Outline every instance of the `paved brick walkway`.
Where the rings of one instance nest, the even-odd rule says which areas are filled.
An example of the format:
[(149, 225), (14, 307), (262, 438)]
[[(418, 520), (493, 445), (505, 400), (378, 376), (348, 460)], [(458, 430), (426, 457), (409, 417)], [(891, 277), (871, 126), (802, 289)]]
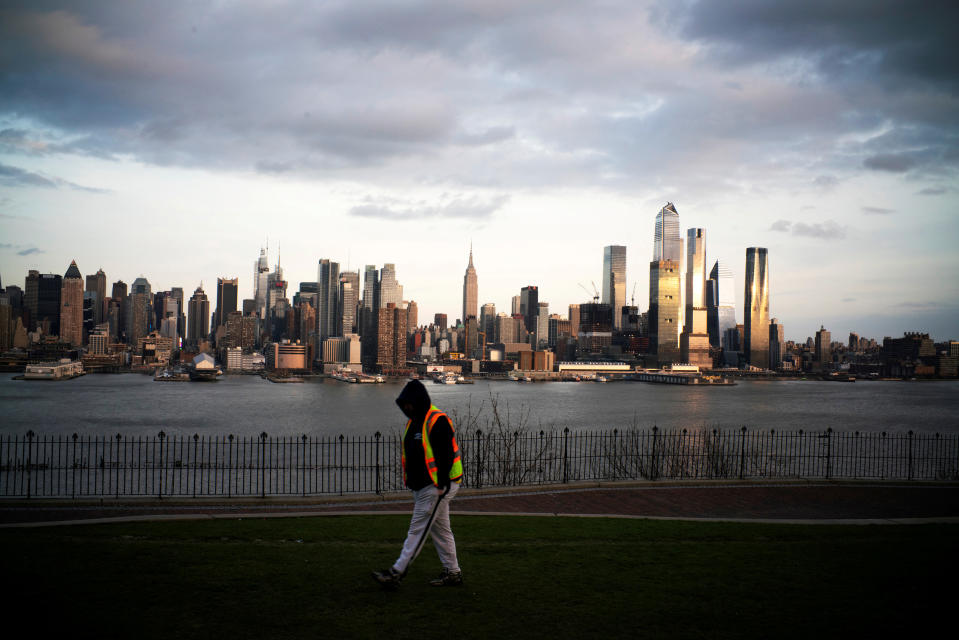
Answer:
[[(453, 513), (486, 513), (626, 516), (633, 517), (783, 521), (875, 521), (913, 519), (959, 520), (959, 484), (855, 483), (710, 483), (688, 484), (651, 483), (552, 487), (518, 490), (464, 490), (453, 503)], [(305, 516), (336, 513), (385, 512), (409, 513), (413, 504), (406, 493), (383, 496), (348, 496), (340, 498), (273, 498), (264, 500), (152, 499), (137, 501), (112, 500), (75, 502), (36, 500), (0, 501), (0, 525), (126, 519)]]

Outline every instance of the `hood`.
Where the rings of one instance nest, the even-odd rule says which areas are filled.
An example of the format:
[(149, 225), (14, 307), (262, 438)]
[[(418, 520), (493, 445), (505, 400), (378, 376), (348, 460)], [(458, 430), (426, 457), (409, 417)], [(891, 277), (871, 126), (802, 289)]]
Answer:
[(425, 416), (432, 404), (428, 393), (424, 385), (418, 380), (411, 380), (404, 388), (396, 400), (397, 405), (402, 409), (403, 405), (407, 403), (411, 404), (414, 408), (414, 412), (415, 416)]

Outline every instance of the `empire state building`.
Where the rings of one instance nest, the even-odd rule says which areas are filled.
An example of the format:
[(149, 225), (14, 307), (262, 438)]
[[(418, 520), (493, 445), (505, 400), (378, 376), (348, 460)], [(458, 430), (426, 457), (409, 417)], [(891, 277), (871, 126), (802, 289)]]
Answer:
[(464, 275), (462, 320), (464, 324), (469, 317), (478, 318), (478, 297), (477, 276), (475, 268), (473, 264), (472, 248), (471, 246), (470, 251), (469, 263)]

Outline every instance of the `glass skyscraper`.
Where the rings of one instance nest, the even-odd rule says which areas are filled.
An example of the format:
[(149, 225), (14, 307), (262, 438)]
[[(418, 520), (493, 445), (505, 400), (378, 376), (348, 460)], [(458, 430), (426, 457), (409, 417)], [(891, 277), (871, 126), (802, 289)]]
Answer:
[(653, 261), (668, 260), (679, 262), (683, 261), (683, 243), (680, 233), (679, 215), (674, 205), (670, 202), (665, 205), (657, 215), (655, 224)]
[(604, 247), (602, 282), (602, 303), (611, 305), (614, 328), (620, 331), (622, 324), (621, 309), (626, 303), (626, 246), (612, 245)]
[(746, 251), (745, 301), (744, 308), (744, 355), (751, 366), (767, 369), (769, 364), (769, 288), (768, 253), (766, 248), (750, 247)]

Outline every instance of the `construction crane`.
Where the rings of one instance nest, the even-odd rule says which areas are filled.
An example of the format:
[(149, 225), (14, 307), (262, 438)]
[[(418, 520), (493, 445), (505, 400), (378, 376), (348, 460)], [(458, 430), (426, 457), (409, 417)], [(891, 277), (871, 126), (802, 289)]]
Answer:
[(593, 302), (596, 303), (599, 298), (599, 294), (596, 290), (595, 284), (591, 282), (593, 285), (594, 293), (592, 294), (590, 292), (582, 283), (577, 283), (588, 295), (592, 295)]

